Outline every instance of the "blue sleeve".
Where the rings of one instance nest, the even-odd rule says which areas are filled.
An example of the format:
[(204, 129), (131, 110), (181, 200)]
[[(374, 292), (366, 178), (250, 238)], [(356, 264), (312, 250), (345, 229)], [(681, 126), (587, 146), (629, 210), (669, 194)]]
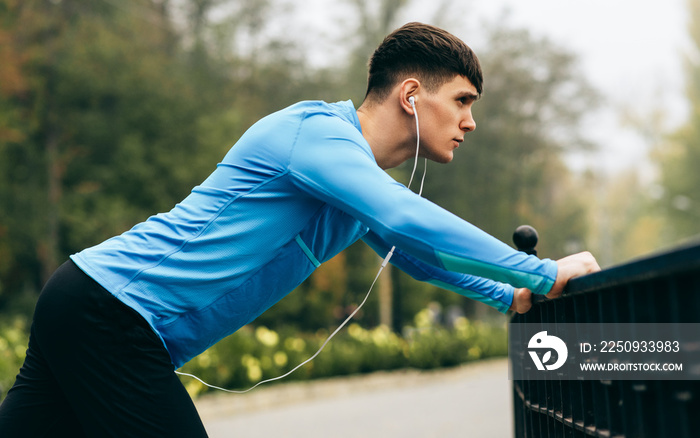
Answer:
[[(441, 288), (452, 291), (469, 298), (486, 304), (503, 313), (507, 312), (512, 304), (514, 288), (512, 286), (487, 279), (464, 274), (446, 271), (423, 262), (397, 249), (390, 260), (391, 263), (417, 280), (426, 282)], [(362, 239), (383, 258), (390, 250), (390, 246), (382, 240), (374, 232), (369, 232)]]
[(424, 263), (448, 271), (468, 274), (530, 289), (534, 293), (546, 295), (556, 280), (557, 266), (553, 260), (542, 260), (515, 250), (462, 219), (414, 193), (393, 179), (377, 165), (369, 146), (355, 126), (330, 114), (307, 117), (301, 124), (292, 149), (288, 168), (298, 189), (344, 211), (363, 223), (383, 240)]

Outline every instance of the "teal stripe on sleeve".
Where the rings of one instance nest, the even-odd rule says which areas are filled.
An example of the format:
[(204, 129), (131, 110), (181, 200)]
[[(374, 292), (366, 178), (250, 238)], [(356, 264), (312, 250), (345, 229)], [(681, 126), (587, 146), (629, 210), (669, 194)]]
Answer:
[(300, 236), (301, 235), (297, 235), (295, 238), (296, 241), (306, 255), (315, 267), (318, 268), (321, 264)]
[(542, 272), (531, 272), (493, 265), (476, 260), (464, 258), (436, 251), (436, 254), (447, 270), (456, 272), (460, 272), (491, 279), (512, 285), (516, 287), (526, 287), (536, 294), (545, 294), (549, 292), (554, 284), (555, 279)]

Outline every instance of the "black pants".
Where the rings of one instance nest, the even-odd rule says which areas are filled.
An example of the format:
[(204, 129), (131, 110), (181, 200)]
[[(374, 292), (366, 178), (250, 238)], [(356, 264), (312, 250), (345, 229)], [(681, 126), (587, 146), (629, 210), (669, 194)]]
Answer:
[(73, 262), (68, 261), (58, 269), (45, 286), (36, 306), (26, 358), (14, 385), (0, 407), (0, 436), (4, 438), (33, 437), (206, 437), (206, 433), (190, 397), (175, 374), (169, 355), (158, 337), (139, 314), (121, 302), (80, 270)]

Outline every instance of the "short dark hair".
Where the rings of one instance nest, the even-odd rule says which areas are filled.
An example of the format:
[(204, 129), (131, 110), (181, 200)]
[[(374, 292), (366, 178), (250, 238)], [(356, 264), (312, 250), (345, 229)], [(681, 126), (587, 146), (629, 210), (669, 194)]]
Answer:
[(477, 56), (463, 41), (446, 31), (437, 27), (412, 21), (389, 34), (375, 51), (369, 62), (369, 73), (366, 98), (372, 95), (372, 99), (381, 102), (387, 97), (394, 86), (406, 77), (415, 76), (429, 92), (434, 92), (457, 75), (467, 78), (475, 87), (480, 96), (482, 92), (483, 78), (481, 67)]

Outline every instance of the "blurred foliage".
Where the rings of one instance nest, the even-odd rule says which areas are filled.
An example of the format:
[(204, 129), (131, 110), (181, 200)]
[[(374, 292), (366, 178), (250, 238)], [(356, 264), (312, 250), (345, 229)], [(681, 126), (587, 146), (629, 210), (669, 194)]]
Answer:
[(5, 395), (12, 385), (19, 370), (24, 360), (28, 343), (28, 327), (24, 318), (14, 318), (13, 322), (4, 322), (0, 327), (0, 400), (4, 399)]
[[(326, 82), (306, 72), (301, 62), (278, 41), (267, 41), (246, 57), (226, 50), (238, 38), (250, 39), (257, 31), (260, 14), (271, 12), (263, 3), (249, 1), (225, 18), (227, 39), (220, 35), (221, 27), (201, 23), (217, 2), (183, 2), (131, 1), (118, 3), (32, 0), (21, 2), (1, 0), (0, 34), (2, 63), (0, 69), (0, 205), (0, 310), (16, 309), (17, 298), (28, 289), (34, 296), (47, 278), (68, 255), (124, 231), (150, 215), (169, 209), (210, 173), (222, 156), (252, 122), (307, 95), (322, 97)], [(186, 23), (175, 27), (173, 5), (177, 6)], [(208, 44), (217, 37), (225, 40), (227, 44)]]
[[(479, 359), (507, 355), (507, 340), (505, 322), (494, 326), (460, 317), (449, 327), (437, 324), (431, 310), (425, 309), (415, 316), (413, 323), (404, 328), (404, 336), (398, 335), (385, 326), (366, 329), (353, 322), (335, 337), (315, 359), (292, 373), (285, 380), (304, 380), (403, 368), (430, 369), (454, 366)], [(288, 372), (312, 356), (324, 342), (329, 334), (324, 329), (313, 334), (300, 334), (298, 330), (289, 327), (276, 331), (260, 325), (256, 327), (247, 326), (221, 341), (183, 366), (180, 371), (196, 375), (209, 384), (227, 389), (244, 390), (263, 380), (275, 378)], [(187, 376), (180, 377), (190, 394), (196, 396), (211, 390), (200, 382)]]
[[(285, 34), (285, 17), (291, 4), (273, 0), (123, 0), (119, 1), (49, 0), (0, 0), (0, 313), (29, 315), (45, 278), (69, 255), (120, 233), (153, 214), (170, 209), (209, 173), (247, 127), (263, 116), (301, 99), (353, 100), (358, 106), (365, 92), (367, 59), (382, 37), (400, 24), (401, 11), (413, 2), (406, 0), (347, 0), (356, 25), (341, 42), (348, 58), (330, 67), (312, 67), (303, 48)], [(528, 221), (540, 230), (540, 255), (553, 258), (584, 245), (590, 233), (586, 201), (577, 179), (562, 162), (564, 152), (589, 147), (577, 133), (583, 111), (596, 103), (596, 95), (577, 73), (576, 59), (563, 48), (521, 30), (496, 27), (485, 29), (488, 42), (479, 54), (486, 74), (484, 97), (475, 107), (476, 126), (451, 165), (428, 168), (426, 196), (508, 243), (514, 227)], [(310, 332), (335, 325), (355, 309), (376, 273), (381, 259), (360, 242), (320, 268), (309, 280), (258, 319), (257, 324), (278, 331), (282, 345), (299, 329)], [(459, 296), (413, 280), (393, 268), (393, 330), (398, 334), (413, 316), (434, 301), (471, 317), (502, 318), (497, 312)], [(402, 342), (387, 334), (392, 343), (402, 343), (401, 354), (383, 359), (391, 366), (407, 365), (406, 349), (412, 351), (410, 366), (422, 367), (429, 362), (428, 344), (448, 350), (462, 347), (448, 334), (432, 328), (428, 338), (419, 330)], [(275, 357), (254, 351), (265, 346), (248, 329), (223, 343), (222, 351), (248, 351), (247, 364), (258, 362), (263, 371)], [(379, 324), (377, 294), (372, 295), (360, 315), (368, 328)], [(328, 357), (313, 365), (320, 375), (324, 367), (363, 371), (365, 366), (346, 358), (333, 366), (325, 364)], [(439, 363), (455, 363), (488, 347), (473, 343)], [(371, 348), (347, 333), (347, 346), (329, 349)], [(282, 350), (291, 364), (309, 351)], [(394, 177), (404, 182), (409, 174), (405, 166), (391, 171)], [(240, 356), (217, 359), (228, 364), (244, 360)], [(314, 346), (315, 336), (302, 340)], [(248, 372), (239, 367), (230, 373)]]
[(687, 0), (689, 44), (686, 59), (686, 94), (690, 109), (687, 122), (670, 136), (656, 145), (655, 156), (661, 164), (661, 173), (660, 186), (656, 188), (655, 199), (668, 221), (664, 237), (669, 241), (673, 242), (700, 235), (700, 171), (700, 100), (700, 0)]

